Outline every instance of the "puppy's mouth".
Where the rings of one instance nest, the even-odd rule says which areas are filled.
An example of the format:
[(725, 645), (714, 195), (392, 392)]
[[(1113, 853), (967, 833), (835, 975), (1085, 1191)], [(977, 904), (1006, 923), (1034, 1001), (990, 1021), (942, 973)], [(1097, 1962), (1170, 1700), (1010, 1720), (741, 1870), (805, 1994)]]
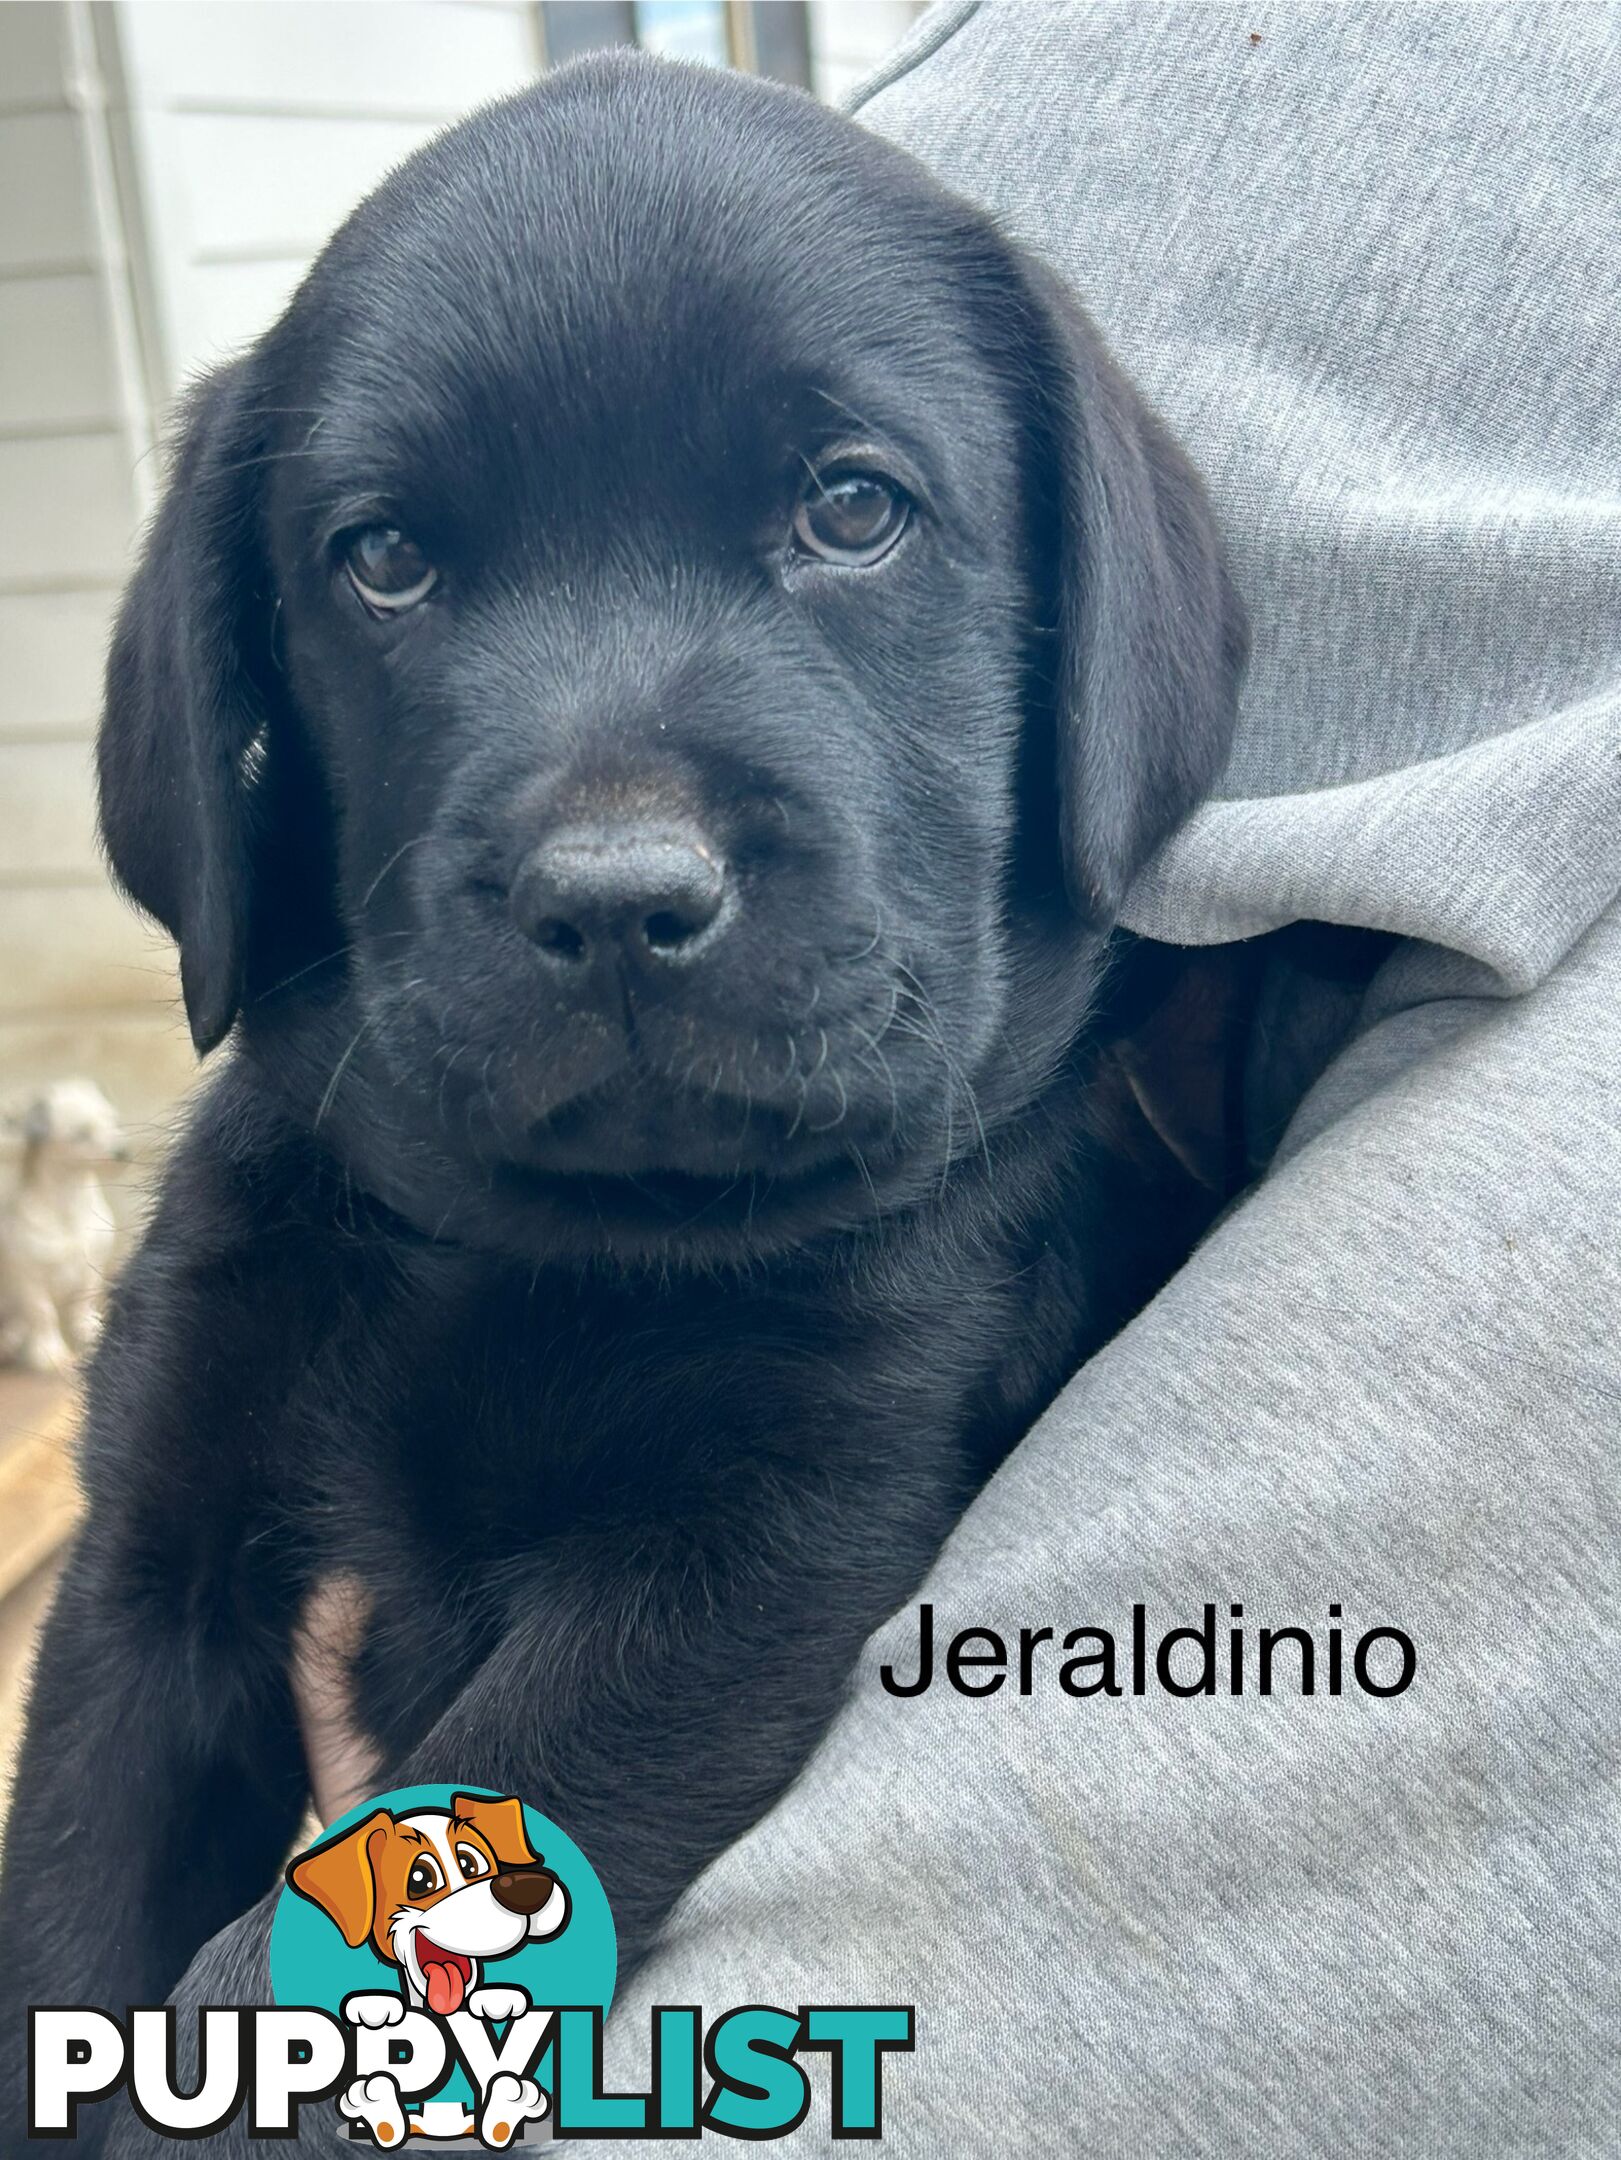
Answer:
[(792, 1203), (883, 1170), (895, 1144), (890, 1107), (878, 1121), (849, 1108), (845, 1115), (819, 1122), (801, 1109), (680, 1093), (648, 1097), (612, 1090), (584, 1098), (529, 1126), (522, 1143), (492, 1167), (496, 1182), (609, 1229), (677, 1233), (693, 1222), (711, 1229)]
[(715, 1185), (750, 1176), (796, 1176), (842, 1153), (850, 1143), (880, 1151), (895, 1127), (899, 1105), (887, 1091), (879, 1114), (841, 1081), (823, 1093), (786, 1101), (740, 1086), (717, 1090), (694, 1086), (641, 1063), (628, 1066), (546, 1108), (491, 1113), (486, 1148), (498, 1161), (559, 1178), (633, 1179), (652, 1188), (668, 1181), (677, 1202), (700, 1184)]
[(446, 1949), (419, 1932), (414, 1943), (417, 1962), (422, 1974), (428, 2008), (438, 2016), (450, 2016), (460, 2009), (473, 1977), (473, 1961), (461, 1953)]

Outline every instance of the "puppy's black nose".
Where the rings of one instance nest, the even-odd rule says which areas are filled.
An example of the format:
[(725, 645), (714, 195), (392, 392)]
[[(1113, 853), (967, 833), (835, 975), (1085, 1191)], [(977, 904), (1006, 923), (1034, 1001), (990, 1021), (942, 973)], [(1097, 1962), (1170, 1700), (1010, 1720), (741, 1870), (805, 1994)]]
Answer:
[(699, 828), (667, 823), (606, 823), (576, 824), (552, 834), (527, 856), (511, 889), (511, 907), (521, 929), (561, 969), (582, 966), (610, 946), (639, 961), (671, 965), (693, 959), (707, 946), (719, 921), (726, 896), (726, 866)]

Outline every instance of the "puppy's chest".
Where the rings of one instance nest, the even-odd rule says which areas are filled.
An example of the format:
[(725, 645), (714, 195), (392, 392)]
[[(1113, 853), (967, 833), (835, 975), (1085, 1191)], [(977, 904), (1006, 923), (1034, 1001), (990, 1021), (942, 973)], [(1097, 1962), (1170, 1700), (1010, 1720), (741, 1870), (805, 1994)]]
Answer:
[(817, 1453), (851, 1434), (850, 1409), (819, 1364), (808, 1365), (781, 1313), (697, 1313), (676, 1302), (653, 1310), (566, 1296), (551, 1302), (500, 1298), (461, 1315), (456, 1326), (422, 1330), (416, 1353), (387, 1394), (347, 1427), (337, 1474), (326, 1477), (316, 1513), (326, 1551), (320, 1572), (358, 1578), (367, 1617), (355, 1670), (355, 1707), (361, 1728), (386, 1746), (405, 1747), (426, 1730), (515, 1622), (570, 1609), (595, 1569), (613, 1569), (649, 1525), (702, 1524), (726, 1499), (740, 1464), (752, 1457)]
[(391, 1573), (405, 1554), (411, 1574), (469, 1582), (531, 1555), (551, 1540), (701, 1504), (704, 1487), (746, 1456), (811, 1448), (830, 1421), (827, 1383), (817, 1386), (779, 1310), (623, 1299), (577, 1287), (551, 1294), (495, 1286), (398, 1339), (401, 1356), (380, 1395), (354, 1408), (321, 1504), (344, 1524), (343, 1541), (351, 1551), (373, 1549), (380, 1572)]

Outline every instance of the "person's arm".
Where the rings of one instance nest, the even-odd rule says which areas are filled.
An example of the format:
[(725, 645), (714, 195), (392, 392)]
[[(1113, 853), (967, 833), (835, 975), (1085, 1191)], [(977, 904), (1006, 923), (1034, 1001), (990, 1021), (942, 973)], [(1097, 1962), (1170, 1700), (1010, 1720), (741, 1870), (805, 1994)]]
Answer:
[[(884, 2150), (906, 2160), (956, 2153), (1316, 2156), (1333, 2150), (1411, 2156), (1607, 2151), (1618, 2114), (1607, 1979), (1621, 1957), (1621, 1908), (1603, 1858), (1621, 1839), (1613, 1706), (1621, 1685), (1621, 1555), (1611, 1477), (1621, 1376), (1621, 1283), (1612, 1236), (1621, 1133), (1621, 916), (1613, 912), (1538, 990), (1515, 1000), (1469, 999), (1470, 964), (1411, 947), (1389, 962), (1373, 993), (1388, 1018), (1348, 1046), (1313, 1093), (1304, 1144), (1223, 1222), (1156, 1301), (1085, 1368), (966, 1516), (920, 1594), (935, 1605), (936, 1683), (903, 1703), (882, 1688), (880, 1665), (915, 1666), (915, 1603), (872, 1640), (830, 1739), (774, 1813), (714, 1865), (663, 1946), (618, 1995), (608, 2030), (607, 2090), (637, 2090), (654, 2003), (911, 2003), (918, 2050), (885, 2072)], [(1168, 1628), (1200, 1626), (1207, 1601), (1217, 1615), (1216, 1693), (1184, 1699), (1132, 1682), (1132, 1607), (1144, 1605), (1150, 1656)], [(968, 1626), (995, 1629), (1010, 1647), (1005, 1685), (981, 1700), (954, 1692), (940, 1671), (944, 1644)], [(1385, 1696), (1358, 1683), (1356, 1646), (1373, 1629), (1401, 1629), (1416, 1651), (1410, 1684)], [(1119, 1696), (1065, 1692), (1066, 1631), (1111, 1632)], [(1277, 1648), (1270, 1693), (1260, 1692), (1260, 1630), (1302, 1626), (1315, 1642), (1314, 1692), (1302, 1694), (1298, 1644)], [(1052, 1629), (1021, 1695), (1016, 1645), (1023, 1626)], [(1365, 1656), (1380, 1686), (1401, 1677), (1400, 1646), (1385, 1636)], [(830, 2151), (822, 2100), (784, 2152)], [(1245, 1634), (1244, 1690), (1232, 1689), (1229, 1637)]]

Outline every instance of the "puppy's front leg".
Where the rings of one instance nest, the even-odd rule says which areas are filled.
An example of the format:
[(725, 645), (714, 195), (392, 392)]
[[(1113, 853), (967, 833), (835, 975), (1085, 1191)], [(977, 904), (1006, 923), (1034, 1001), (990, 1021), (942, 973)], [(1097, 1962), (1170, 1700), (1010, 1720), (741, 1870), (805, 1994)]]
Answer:
[[(16, 1772), (0, 1883), (0, 2083), (4, 2128), (24, 2087), (27, 2006), (85, 2004), (113, 2011), (163, 2001), (201, 1945), (270, 1888), (299, 1822), (307, 1781), (287, 1680), (288, 1644), (301, 1586), (278, 1526), (299, 1388), (307, 1385), (331, 1304), (318, 1244), (299, 1230), (262, 1165), (254, 1185), (209, 1142), (205, 1115), (175, 1160), (154, 1225), (121, 1281), (90, 1377), (80, 1456), (88, 1507), (43, 1635)], [(254, 1194), (267, 1188), (282, 1212), (273, 1236), (260, 1235)], [(107, 2110), (86, 2108), (80, 2146), (95, 2149)]]
[[(203, 1940), (252, 1903), (274, 1879), (279, 1858), (296, 1832), (305, 1784), (291, 1711), (223, 1648), (201, 1645), (188, 1670), (167, 1643), (141, 1639), (130, 1581), (105, 1548), (109, 1528), (95, 1517), (69, 1561), (41, 1647), (6, 1838), (0, 1899), (0, 2087), (8, 2116), (24, 2091), (28, 2006), (89, 2004), (122, 2017), (128, 2006), (161, 2003)], [(82, 2109), (77, 2150), (99, 2151), (111, 2105)], [(0, 2151), (11, 2153), (10, 2129), (0, 2136)]]
[(449, 1781), (515, 1793), (554, 1817), (584, 1848), (602, 1880), (614, 1913), (622, 1970), (641, 1958), (675, 1899), (712, 1858), (767, 1810), (804, 1763), (838, 1704), (864, 1639), (918, 1584), (962, 1502), (946, 1438), (920, 1439), (915, 1463), (900, 1462), (906, 1442), (890, 1434), (887, 1451), (853, 1442), (843, 1460), (743, 1464), (691, 1499), (690, 1517), (628, 1520), (553, 1541), (515, 1602), (509, 1632), (421, 1744), (387, 1773), (388, 1785)]

